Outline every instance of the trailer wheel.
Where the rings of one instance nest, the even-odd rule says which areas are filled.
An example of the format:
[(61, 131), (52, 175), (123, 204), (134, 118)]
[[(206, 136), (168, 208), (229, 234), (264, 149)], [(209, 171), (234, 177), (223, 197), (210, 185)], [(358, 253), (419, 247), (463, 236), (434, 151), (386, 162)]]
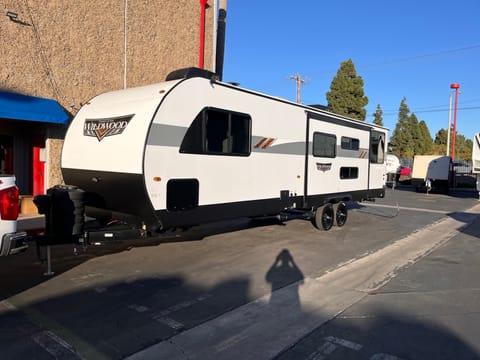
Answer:
[(336, 225), (340, 227), (344, 226), (347, 221), (348, 215), (348, 211), (346, 203), (342, 201), (343, 202), (338, 203), (336, 207), (335, 217), (336, 221)]
[(312, 218), (312, 222), (314, 226), (318, 229), (323, 229), (327, 231), (331, 229), (334, 223), (335, 213), (334, 215), (334, 210), (332, 204), (329, 203), (320, 208), (316, 209), (314, 217)]

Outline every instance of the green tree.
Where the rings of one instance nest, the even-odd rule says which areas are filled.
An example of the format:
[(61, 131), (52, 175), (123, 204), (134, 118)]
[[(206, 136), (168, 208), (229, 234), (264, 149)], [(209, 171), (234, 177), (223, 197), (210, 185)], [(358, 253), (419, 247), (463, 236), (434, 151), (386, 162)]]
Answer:
[(434, 141), (433, 150), (434, 154), (435, 154), (439, 155), (446, 154), (447, 143), (448, 135), (448, 131), (442, 128), (436, 133)]
[(374, 118), (373, 123), (380, 126), (384, 126), (383, 119), (383, 112), (381, 108), (380, 104), (378, 104), (375, 113), (373, 114)]
[(465, 138), (465, 136), (457, 133), (456, 141), (455, 146), (455, 160), (459, 160), (470, 161), (472, 156), (472, 150), (473, 144), (472, 140), (468, 139)]
[(357, 75), (353, 61), (350, 58), (349, 60), (342, 62), (336, 75), (333, 79), (330, 86), (330, 90), (326, 95), (329, 109), (336, 114), (342, 115), (359, 120), (365, 121), (366, 115), (366, 111), (365, 107), (368, 103), (368, 99), (364, 94), (364, 83), (362, 77)]
[(406, 102), (406, 98), (404, 97), (401, 102), (398, 115), (398, 120), (390, 141), (390, 145), (392, 149), (392, 153), (396, 155), (401, 158), (412, 158), (414, 154), (414, 143), (410, 129), (410, 110)]
[(443, 129), (443, 128), (439, 130), (435, 136), (434, 144), (437, 145), (445, 145), (446, 147), (448, 136), (447, 130)]
[(421, 151), (421, 147), (419, 133), (419, 124), (418, 119), (414, 113), (412, 113), (408, 118), (407, 127), (407, 131), (410, 135), (413, 147), (413, 152), (412, 156), (419, 153)]
[(433, 140), (431, 136), (427, 125), (425, 121), (423, 120), (419, 122), (418, 127), (419, 135), (418, 150), (417, 154), (423, 155), (432, 154), (433, 152)]
[[(464, 135), (460, 134), (459, 135), (457, 131), (455, 142), (455, 155), (450, 152), (450, 156), (454, 155), (456, 160), (471, 161), (473, 143), (471, 139), (466, 139)], [(434, 144), (434, 152), (439, 155), (446, 154), (447, 141), (448, 135), (448, 130), (441, 128), (437, 133), (435, 137)], [(453, 135), (450, 144), (450, 150), (452, 150)], [(450, 132), (453, 134), (453, 127)]]

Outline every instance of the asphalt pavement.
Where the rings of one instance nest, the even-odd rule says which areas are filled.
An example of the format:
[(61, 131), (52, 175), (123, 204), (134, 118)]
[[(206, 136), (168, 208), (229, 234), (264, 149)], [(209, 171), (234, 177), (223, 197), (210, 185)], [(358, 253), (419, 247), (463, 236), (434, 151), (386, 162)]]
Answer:
[[(378, 360), (425, 359), (480, 359), (480, 290), (478, 278), (480, 267), (476, 260), (480, 251), (480, 220), (478, 216), (480, 204), (462, 213), (455, 213), (380, 250), (345, 264), (317, 278), (305, 278), (210, 321), (188, 330), (131, 356), (128, 360), (161, 359), (277, 359), (281, 360), (360, 359)], [(299, 272), (293, 262), (281, 272)]]
[[(35, 261), (35, 249), (23, 256), (23, 268), (17, 268), (15, 258), (3, 259), (1, 272), (4, 276), (0, 290), (0, 345), (5, 359), (179, 359), (303, 359), (307, 360), (334, 359), (404, 360), (409, 359), (480, 359), (480, 287), (478, 258), (480, 254), (480, 206), (472, 193), (457, 191), (450, 196), (418, 195), (406, 189), (389, 192), (386, 201), (352, 207), (347, 228), (318, 233), (307, 224), (293, 222), (280, 228), (276, 225), (248, 229), (240, 225), (229, 234), (208, 235), (201, 243), (188, 238), (179, 244), (170, 243), (102, 256), (102, 252), (72, 254), (72, 246), (56, 247), (54, 269), (58, 275), (47, 280), (41, 271), (45, 265)], [(42, 221), (41, 217), (21, 219), (19, 228), (36, 228)], [(21, 286), (15, 279), (24, 275), (26, 280)], [(271, 253), (279, 254), (272, 264)], [(303, 242), (295, 241), (300, 233)]]

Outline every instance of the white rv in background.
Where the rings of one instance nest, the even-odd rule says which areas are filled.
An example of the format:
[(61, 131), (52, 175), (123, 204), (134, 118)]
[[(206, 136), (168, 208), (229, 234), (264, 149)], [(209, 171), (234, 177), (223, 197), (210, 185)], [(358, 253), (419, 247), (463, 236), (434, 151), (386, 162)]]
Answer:
[(480, 196), (480, 184), (479, 180), (480, 168), (480, 133), (475, 133), (474, 135), (472, 153), (472, 173), (477, 175), (477, 176), (476, 186)]
[(472, 156), (472, 173), (479, 174), (480, 172), (480, 133), (475, 133), (473, 141)]
[(401, 162), (397, 156), (392, 154), (387, 154), (386, 159), (387, 184), (393, 187), (395, 186), (395, 185), (398, 181), (400, 177)]
[(101, 94), (84, 105), (70, 124), (63, 146), (61, 165), (65, 182), (84, 191), (88, 214), (105, 210), (115, 218), (133, 219), (152, 231), (180, 227), (239, 217), (255, 217), (277, 215), (286, 212), (305, 213), (318, 228), (330, 229), (333, 224), (343, 225), (347, 218), (347, 200), (359, 201), (385, 196), (385, 159), (388, 132), (386, 128), (336, 115), (326, 111), (248, 90), (215, 80), (215, 74), (196, 68), (175, 71), (162, 83)]
[(415, 155), (413, 165), (411, 179), (412, 185), (416, 188), (417, 192), (421, 190), (442, 192), (447, 194), (453, 183), (453, 174), (452, 161), (449, 156), (433, 155)]

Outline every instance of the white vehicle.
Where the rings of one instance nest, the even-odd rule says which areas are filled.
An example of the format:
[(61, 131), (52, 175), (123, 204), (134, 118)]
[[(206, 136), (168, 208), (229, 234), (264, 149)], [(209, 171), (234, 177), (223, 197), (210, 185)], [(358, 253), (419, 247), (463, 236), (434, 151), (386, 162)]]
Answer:
[(400, 172), (401, 164), (399, 158), (395, 155), (391, 154), (387, 154), (386, 159), (386, 165), (387, 183), (391, 184), (392, 187), (394, 187), (400, 176)]
[(316, 226), (329, 229), (335, 221), (342, 226), (347, 216), (346, 201), (383, 197), (385, 193), (385, 161), (387, 129), (369, 123), (353, 120), (321, 110), (248, 90), (215, 80), (214, 74), (192, 67), (174, 72), (162, 83), (106, 93), (96, 97), (83, 106), (69, 126), (62, 151), (61, 166), (65, 182), (86, 191), (86, 204), (91, 208), (110, 210), (119, 218), (123, 215), (132, 215), (147, 227), (156, 230), (188, 226), (231, 218), (277, 215), (286, 211), (310, 213)]
[(480, 196), (480, 183), (478, 178), (478, 174), (480, 174), (480, 133), (475, 133), (473, 141), (472, 158), (472, 172), (473, 174), (477, 174), (477, 183), (476, 181), (477, 191), (478, 191)]
[(474, 136), (473, 142), (472, 157), (472, 173), (479, 174), (480, 172), (480, 133), (476, 133)]
[(418, 191), (422, 190), (431, 191), (429, 190), (448, 193), (453, 181), (452, 159), (448, 156), (434, 155), (415, 155), (413, 165), (411, 179), (412, 184), (416, 189)]
[(400, 161), (398, 157), (392, 154), (387, 154), (386, 161), (386, 168), (387, 174), (392, 174), (390, 173), (397, 174), (398, 174), (400, 170), (401, 165)]
[(17, 232), (17, 221), (19, 213), (19, 196), (18, 189), (15, 184), (15, 176), (10, 176), (0, 175), (0, 256), (4, 256), (16, 254), (27, 249), (26, 238), (26, 232)]

